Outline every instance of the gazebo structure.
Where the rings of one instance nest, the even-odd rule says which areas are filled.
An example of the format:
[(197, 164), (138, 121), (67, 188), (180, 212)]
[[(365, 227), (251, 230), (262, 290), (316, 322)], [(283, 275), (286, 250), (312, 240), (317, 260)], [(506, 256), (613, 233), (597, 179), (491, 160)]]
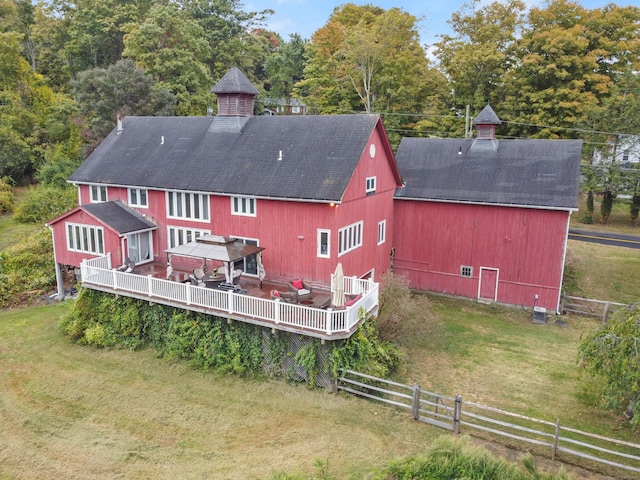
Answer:
[(236, 261), (254, 255), (256, 256), (258, 277), (263, 281), (265, 272), (262, 263), (262, 252), (265, 248), (247, 244), (233, 238), (217, 235), (203, 235), (190, 242), (167, 249), (168, 263), (171, 268), (171, 258), (175, 255), (185, 257), (201, 259), (203, 263), (202, 267), (206, 269), (206, 261), (208, 260), (221, 262), (225, 268), (226, 281), (231, 284), (231, 276), (234, 270), (234, 265)]

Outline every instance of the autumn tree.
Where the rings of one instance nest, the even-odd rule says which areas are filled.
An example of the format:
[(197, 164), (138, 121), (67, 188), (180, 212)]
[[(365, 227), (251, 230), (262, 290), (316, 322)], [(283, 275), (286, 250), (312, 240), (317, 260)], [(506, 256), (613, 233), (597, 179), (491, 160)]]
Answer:
[(327, 24), (313, 35), (308, 48), (309, 61), (305, 69), (305, 79), (296, 86), (296, 90), (306, 98), (308, 104), (318, 107), (321, 112), (354, 111), (392, 111), (415, 112), (420, 110), (427, 93), (423, 87), (422, 79), (428, 74), (428, 64), (425, 53), (419, 43), (415, 17), (397, 8), (386, 10), (377, 7), (346, 4), (335, 9)]
[(489, 103), (496, 109), (500, 108), (506, 75), (516, 64), (515, 42), (523, 25), (524, 3), (520, 0), (511, 0), (507, 2), (496, 1), (481, 7), (479, 0), (475, 0), (471, 3), (466, 4), (458, 11), (453, 13), (449, 22), (453, 35), (441, 35), (439, 40), (434, 46), (439, 68), (447, 78), (452, 95), (451, 107), (458, 112), (463, 112), (468, 104), (473, 111), (478, 112)]
[(159, 87), (166, 88), (176, 97), (176, 114), (183, 115), (205, 114), (207, 106), (210, 102), (209, 90), (212, 86), (212, 80), (206, 62), (210, 52), (203, 29), (199, 23), (192, 19), (174, 3), (164, 5), (156, 5), (150, 10), (149, 15), (141, 24), (130, 24), (129, 30), (124, 39), (125, 46), (124, 57), (131, 59), (148, 74), (152, 77)]

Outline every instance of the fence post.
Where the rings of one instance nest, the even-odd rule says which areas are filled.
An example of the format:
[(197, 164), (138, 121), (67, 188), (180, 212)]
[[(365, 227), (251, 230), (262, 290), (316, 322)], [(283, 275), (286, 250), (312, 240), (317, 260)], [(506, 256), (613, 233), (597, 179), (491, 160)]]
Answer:
[(610, 307), (610, 303), (608, 300), (605, 304), (603, 315), (603, 323), (607, 323), (607, 320)]
[(414, 420), (419, 420), (420, 398), (420, 386), (414, 383), (412, 390), (413, 395), (412, 396), (412, 416)]
[(552, 454), (552, 461), (555, 461), (556, 453), (558, 445), (560, 429), (560, 419), (557, 419), (554, 438)]
[(460, 425), (462, 410), (462, 395), (457, 395), (455, 399), (454, 413), (453, 424), (454, 434), (460, 434)]
[(563, 291), (561, 297), (561, 301), (560, 314), (564, 314), (565, 312), (566, 293), (566, 291)]

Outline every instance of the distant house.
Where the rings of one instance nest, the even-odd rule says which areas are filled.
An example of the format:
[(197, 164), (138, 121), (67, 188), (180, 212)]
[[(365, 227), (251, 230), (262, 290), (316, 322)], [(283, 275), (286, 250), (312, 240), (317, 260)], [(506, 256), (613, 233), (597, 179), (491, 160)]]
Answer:
[[(263, 248), (261, 259), (265, 277), (261, 277), (255, 255), (237, 261), (233, 267), (243, 269), (245, 278), (285, 282), (298, 278), (327, 289), (339, 261), (348, 277), (376, 280), (389, 267), (390, 233), (394, 227), (394, 192), (402, 183), (383, 124), (378, 115), (282, 116), (253, 116), (253, 101), (257, 91), (237, 68), (233, 68), (212, 90), (218, 97), (218, 111), (215, 117), (125, 117), (68, 180), (78, 187), (79, 207), (49, 222), (53, 234), (58, 275), (67, 266), (79, 267), (83, 260), (109, 255), (113, 267), (129, 258), (139, 266), (147, 264), (167, 265), (167, 250), (209, 234), (227, 237)], [(173, 257), (171, 268), (193, 268), (198, 262)]]
[(503, 303), (558, 310), (559, 306), (570, 214), (577, 210), (580, 160), (582, 143), (576, 140), (498, 140), (494, 133), (501, 120), (488, 105), (474, 121), (478, 132), (475, 139), (447, 139), (403, 138), (395, 157), (405, 182), (395, 195), (394, 268), (397, 273), (406, 274), (413, 288)]
[(306, 115), (308, 112), (308, 106), (295, 98), (283, 99), (285, 98), (279, 98), (267, 97), (264, 101), (265, 108), (271, 115)]
[(604, 148), (596, 149), (593, 154), (593, 164), (595, 165), (613, 162), (623, 168), (629, 168), (640, 163), (640, 136), (636, 135), (618, 135), (617, 138), (611, 140)]

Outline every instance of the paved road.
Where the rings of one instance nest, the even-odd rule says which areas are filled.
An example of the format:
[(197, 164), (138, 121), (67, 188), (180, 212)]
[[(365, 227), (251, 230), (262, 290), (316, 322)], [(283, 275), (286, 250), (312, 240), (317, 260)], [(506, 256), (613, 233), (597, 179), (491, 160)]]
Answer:
[(598, 232), (575, 229), (569, 229), (568, 239), (608, 245), (639, 249), (640, 247), (640, 237), (631, 235), (610, 233), (608, 232)]

